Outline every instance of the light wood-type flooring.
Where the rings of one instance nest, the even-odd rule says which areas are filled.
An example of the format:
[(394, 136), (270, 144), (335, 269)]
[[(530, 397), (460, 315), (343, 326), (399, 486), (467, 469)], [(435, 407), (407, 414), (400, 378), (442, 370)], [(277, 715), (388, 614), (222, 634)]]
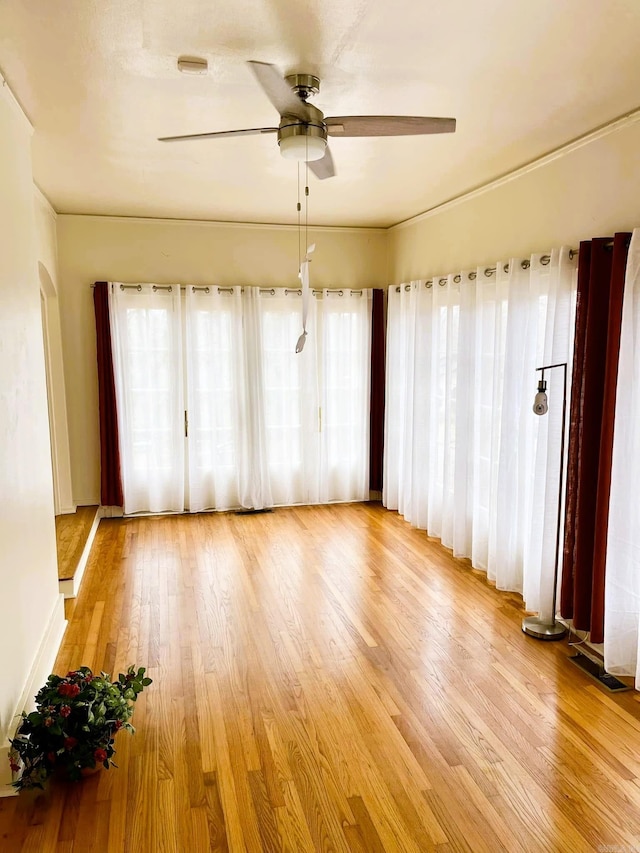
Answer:
[(77, 508), (75, 513), (56, 516), (55, 520), (58, 570), (58, 580), (68, 580), (73, 578), (94, 522), (99, 506), (83, 506)]
[(609, 849), (627, 852), (640, 848), (640, 717), (637, 693), (610, 695), (570, 663), (567, 643), (543, 643), (522, 635), (520, 597), (495, 591), (480, 574), (377, 503), (282, 509), (263, 515), (216, 514), (101, 521), (78, 600), (69, 603), (72, 617), (55, 667), (60, 674), (83, 664), (116, 673), (131, 663), (147, 666), (154, 683), (139, 699), (133, 721), (138, 733), (117, 735), (117, 769), (99, 772), (77, 784), (56, 783), (43, 794), (26, 793), (0, 801), (0, 850), (14, 853), (105, 851), (200, 853), (207, 851), (324, 851), (436, 853), (580, 853)]

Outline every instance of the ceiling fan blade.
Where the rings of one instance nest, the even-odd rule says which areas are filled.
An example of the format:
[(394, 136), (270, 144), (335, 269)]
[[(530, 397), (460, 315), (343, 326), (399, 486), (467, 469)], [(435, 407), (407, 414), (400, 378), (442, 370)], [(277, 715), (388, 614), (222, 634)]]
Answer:
[(309, 107), (295, 94), (274, 65), (250, 60), (248, 63), (258, 82), (273, 105), (281, 116), (287, 115), (295, 117), (304, 122), (310, 122), (311, 114)]
[(318, 179), (323, 180), (332, 177), (336, 175), (333, 159), (329, 147), (327, 146), (323, 157), (317, 160), (311, 161), (308, 162), (308, 167)]
[(158, 138), (158, 141), (168, 142), (201, 139), (241, 136), (255, 135), (273, 133), (277, 133), (278, 128), (262, 128), (244, 129), (216, 132), (183, 135)]
[(456, 120), (452, 118), (401, 116), (345, 116), (325, 118), (328, 133), (333, 136), (352, 137), (379, 137), (430, 134), (454, 132), (456, 128)]

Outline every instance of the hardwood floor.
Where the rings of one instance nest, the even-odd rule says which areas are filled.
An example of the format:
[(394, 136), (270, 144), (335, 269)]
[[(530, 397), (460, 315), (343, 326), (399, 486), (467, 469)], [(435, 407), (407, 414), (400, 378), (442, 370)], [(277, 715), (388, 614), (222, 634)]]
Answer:
[(283, 509), (257, 516), (209, 515), (102, 521), (56, 667), (61, 674), (82, 664), (116, 673), (131, 663), (147, 666), (154, 683), (139, 699), (133, 721), (139, 732), (117, 735), (117, 769), (101, 772), (76, 785), (56, 783), (39, 795), (28, 792), (0, 803), (0, 850), (68, 853), (82, 851), (188, 852), (301, 851), (525, 853), (585, 853), (609, 845), (626, 853), (640, 846), (640, 717), (637, 693), (609, 695), (569, 662), (566, 643), (540, 643), (522, 634), (520, 597), (495, 591), (481, 575), (377, 504)]
[(55, 520), (58, 569), (58, 580), (67, 580), (72, 578), (79, 562), (92, 527), (98, 510), (98, 506), (83, 506), (77, 508), (75, 513), (56, 516)]

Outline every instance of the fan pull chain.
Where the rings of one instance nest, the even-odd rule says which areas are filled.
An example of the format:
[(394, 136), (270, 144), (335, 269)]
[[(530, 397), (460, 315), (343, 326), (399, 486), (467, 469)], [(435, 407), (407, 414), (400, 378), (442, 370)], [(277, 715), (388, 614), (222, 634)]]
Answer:
[[(306, 324), (307, 322), (309, 302), (309, 271), (310, 255), (315, 247), (308, 246), (308, 199), (309, 195), (308, 178), (308, 159), (305, 162), (306, 167), (305, 184), (305, 238), (307, 241), (307, 248), (305, 254), (305, 260), (299, 266), (299, 276), (302, 287), (302, 333), (299, 337), (295, 349), (295, 353), (301, 353), (305, 345), (307, 334)], [(308, 138), (306, 141), (306, 153), (308, 158)]]
[(298, 160), (297, 167), (297, 221), (298, 229), (297, 227), (298, 235), (298, 267), (300, 270), (301, 262), (301, 212), (300, 189), (300, 163)]

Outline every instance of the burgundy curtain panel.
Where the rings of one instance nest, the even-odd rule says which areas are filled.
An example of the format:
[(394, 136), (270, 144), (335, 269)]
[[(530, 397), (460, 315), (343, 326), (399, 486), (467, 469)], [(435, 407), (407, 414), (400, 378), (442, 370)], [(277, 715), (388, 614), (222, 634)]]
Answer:
[(123, 506), (123, 496), (118, 438), (118, 426), (108, 302), (108, 282), (96, 282), (94, 288), (94, 301), (96, 334), (99, 404), (101, 463), (101, 504), (105, 506)]
[(589, 631), (591, 642), (602, 643), (604, 636), (604, 597), (607, 535), (617, 378), (624, 282), (630, 234), (620, 233), (613, 238), (597, 238), (580, 244), (570, 419), (561, 600), (561, 616), (571, 620), (577, 630)]
[(370, 491), (382, 491), (383, 469), (384, 432), (385, 390), (385, 339), (386, 335), (385, 320), (385, 294), (383, 290), (374, 289), (372, 307), (371, 362), (370, 423)]

